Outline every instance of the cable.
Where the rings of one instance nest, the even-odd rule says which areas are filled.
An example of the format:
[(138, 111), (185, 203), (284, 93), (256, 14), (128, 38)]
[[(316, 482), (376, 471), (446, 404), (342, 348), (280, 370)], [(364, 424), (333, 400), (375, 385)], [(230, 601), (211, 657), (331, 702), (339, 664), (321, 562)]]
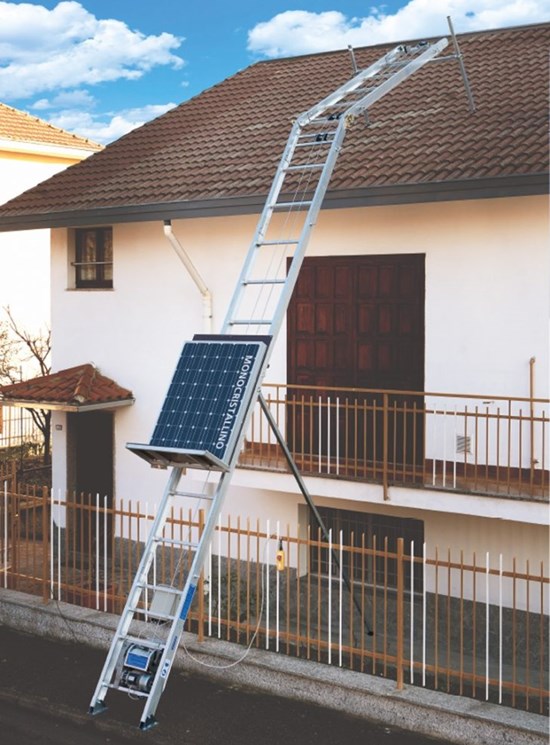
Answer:
[[(262, 570), (261, 577), (261, 596), (260, 611), (257, 623), (253, 634), (248, 645), (240, 658), (230, 663), (218, 665), (204, 662), (193, 655), (186, 646), (182, 637), (181, 641), (181, 645), (189, 657), (198, 664), (211, 669), (218, 669), (222, 670), (231, 668), (241, 663), (248, 655), (258, 634), (262, 620), (265, 602), (265, 582), (264, 573)], [(263, 562), (267, 568), (266, 556), (268, 547), (273, 536), (267, 539), (264, 549)]]

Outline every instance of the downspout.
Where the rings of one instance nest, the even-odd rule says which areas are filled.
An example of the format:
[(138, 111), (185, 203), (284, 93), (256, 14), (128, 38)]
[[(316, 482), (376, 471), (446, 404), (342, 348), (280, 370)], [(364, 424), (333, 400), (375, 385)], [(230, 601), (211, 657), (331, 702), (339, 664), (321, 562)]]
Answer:
[(203, 299), (203, 329), (205, 333), (212, 333), (212, 297), (210, 292), (191, 260), (172, 231), (171, 220), (164, 220), (164, 233), (167, 238), (173, 247), (176, 253), (186, 268), (201, 294)]

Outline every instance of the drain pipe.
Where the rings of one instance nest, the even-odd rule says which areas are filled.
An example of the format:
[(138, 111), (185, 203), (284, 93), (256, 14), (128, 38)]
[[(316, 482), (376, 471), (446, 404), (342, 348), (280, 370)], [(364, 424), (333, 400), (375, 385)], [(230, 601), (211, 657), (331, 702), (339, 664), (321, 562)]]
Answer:
[(205, 333), (212, 333), (212, 297), (210, 292), (196, 268), (176, 237), (173, 232), (170, 220), (164, 220), (164, 233), (182, 262), (185, 266), (201, 294), (203, 299), (203, 329)]

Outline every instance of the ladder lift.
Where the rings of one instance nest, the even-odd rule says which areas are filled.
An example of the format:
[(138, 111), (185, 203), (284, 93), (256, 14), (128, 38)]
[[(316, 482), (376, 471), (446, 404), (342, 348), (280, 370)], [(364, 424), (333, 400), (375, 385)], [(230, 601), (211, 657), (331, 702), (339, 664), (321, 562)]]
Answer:
[[(369, 67), (356, 73), (351, 79), (295, 120), (259, 221), (219, 336), (198, 335), (185, 344), (150, 442), (146, 444), (130, 443), (126, 446), (153, 466), (172, 468), (144, 549), (143, 554), (90, 704), (90, 713), (97, 714), (106, 709), (105, 698), (111, 689), (144, 699), (140, 728), (145, 731), (156, 723), (155, 714), (159, 699), (166, 684), (224, 500), (238, 458), (252, 410), (258, 398), (265, 412), (269, 413), (259, 390), (270, 356), (272, 344), (281, 327), (314, 226), (347, 129), (357, 117), (367, 114), (369, 107), (435, 57), (448, 45), (445, 37), (437, 42), (397, 47)], [(165, 536), (167, 516), (178, 500), (191, 500), (198, 510), (204, 503), (206, 518), (199, 539), (184, 541)], [(157, 548), (167, 544), (194, 556), (189, 571), (171, 585), (157, 585), (155, 572)], [(207, 470), (215, 481), (206, 485), (202, 492), (194, 493), (178, 488), (184, 471), (187, 467)], [(308, 494), (295, 467), (293, 471), (306, 498)], [(279, 443), (285, 446), (281, 433), (276, 431)], [(284, 449), (290, 464), (292, 455)]]

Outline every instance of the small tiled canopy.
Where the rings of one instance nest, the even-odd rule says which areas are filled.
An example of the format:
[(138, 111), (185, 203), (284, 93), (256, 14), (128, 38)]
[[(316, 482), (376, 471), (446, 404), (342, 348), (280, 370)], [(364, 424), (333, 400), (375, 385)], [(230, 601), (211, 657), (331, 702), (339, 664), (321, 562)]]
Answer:
[(122, 387), (111, 379), (101, 374), (95, 366), (88, 363), (18, 383), (0, 387), (0, 404), (8, 406), (76, 412), (115, 408), (134, 404), (133, 392)]

